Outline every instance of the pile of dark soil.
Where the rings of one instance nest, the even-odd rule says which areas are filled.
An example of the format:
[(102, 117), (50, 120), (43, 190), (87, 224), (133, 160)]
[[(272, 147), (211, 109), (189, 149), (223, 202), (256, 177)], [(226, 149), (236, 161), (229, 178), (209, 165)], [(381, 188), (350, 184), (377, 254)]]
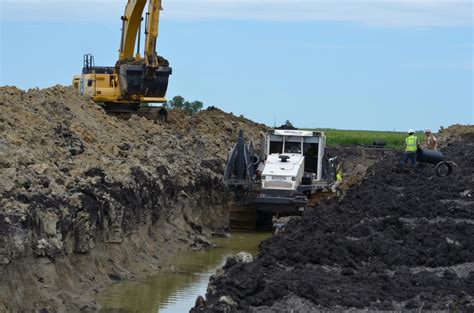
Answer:
[(420, 164), (415, 170), (399, 164), (400, 158), (392, 156), (369, 168), (361, 184), (350, 189), (342, 200), (327, 201), (301, 218), (290, 222), (283, 233), (261, 243), (258, 260), (248, 264), (227, 262), (223, 273), (212, 278), (207, 294), (207, 312), (275, 312), (361, 309), (376, 310), (443, 310), (474, 311), (474, 303), (474, 174), (474, 133), (472, 129), (444, 143), (443, 151), (448, 159), (458, 164), (452, 175), (447, 177), (436, 177), (433, 165)]

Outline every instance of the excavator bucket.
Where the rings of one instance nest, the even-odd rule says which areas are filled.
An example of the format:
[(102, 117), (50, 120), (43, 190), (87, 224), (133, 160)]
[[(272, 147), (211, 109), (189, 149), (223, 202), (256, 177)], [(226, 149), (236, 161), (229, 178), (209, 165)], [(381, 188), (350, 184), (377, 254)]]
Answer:
[(119, 80), (122, 98), (127, 99), (134, 100), (133, 98), (137, 96), (149, 98), (164, 98), (167, 90), (169, 77), (172, 73), (172, 69), (170, 67), (162, 66), (155, 68), (148, 67), (144, 64), (121, 64), (119, 67)]

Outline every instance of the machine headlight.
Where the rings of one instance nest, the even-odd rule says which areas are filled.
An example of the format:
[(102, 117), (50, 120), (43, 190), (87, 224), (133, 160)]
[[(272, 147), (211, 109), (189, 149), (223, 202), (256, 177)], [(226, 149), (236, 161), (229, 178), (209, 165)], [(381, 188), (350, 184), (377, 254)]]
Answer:
[(296, 177), (292, 177), (292, 181), (296, 181)]
[(262, 176), (261, 179), (264, 180), (266, 179), (266, 176)]

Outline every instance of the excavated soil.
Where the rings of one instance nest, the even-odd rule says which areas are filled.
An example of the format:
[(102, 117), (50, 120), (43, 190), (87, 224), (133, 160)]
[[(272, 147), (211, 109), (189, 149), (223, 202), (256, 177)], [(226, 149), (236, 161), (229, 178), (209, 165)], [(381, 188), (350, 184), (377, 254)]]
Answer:
[(206, 237), (213, 232), (222, 232), (228, 225), (227, 197), (224, 192), (222, 182), (223, 167), (229, 150), (236, 141), (240, 128), (258, 145), (259, 132), (266, 127), (212, 108), (191, 116), (179, 111), (170, 111), (168, 123), (158, 123), (136, 116), (126, 120), (107, 115), (102, 109), (69, 87), (57, 86), (43, 90), (33, 89), (26, 92), (13, 87), (0, 87), (0, 278), (0, 312), (63, 312), (94, 311), (97, 307), (93, 300), (97, 288), (144, 273), (157, 270), (169, 256), (178, 251), (207, 245)]
[(362, 182), (348, 190), (343, 199), (327, 201), (319, 205), (316, 209), (289, 223), (283, 232), (261, 243), (257, 260), (250, 263), (239, 263), (229, 260), (221, 272), (212, 278), (207, 293), (207, 305), (200, 310), (206, 312), (305, 312), (359, 310), (379, 311), (408, 310), (424, 311), (435, 310), (463, 312), (474, 312), (474, 126), (455, 126), (442, 131), (442, 149), (448, 159), (456, 162), (454, 173), (447, 177), (435, 176), (434, 166), (421, 164), (415, 170), (399, 164), (401, 156), (388, 156), (380, 162), (369, 168)]
[[(228, 225), (228, 198), (222, 184), (222, 173), (227, 153), (236, 140), (240, 128), (258, 146), (264, 126), (212, 108), (191, 116), (179, 111), (171, 111), (167, 123), (157, 123), (138, 116), (127, 120), (107, 115), (101, 108), (68, 87), (57, 86), (43, 90), (34, 89), (26, 92), (13, 87), (0, 87), (0, 308), (0, 312), (89, 312), (98, 309), (93, 299), (97, 289), (121, 280), (158, 270), (172, 254), (188, 249), (207, 246), (206, 237), (215, 232), (222, 232)], [(455, 126), (443, 131), (445, 153), (458, 165), (453, 175), (445, 178), (435, 177), (432, 166), (422, 166), (414, 171), (396, 165), (399, 157), (390, 152), (335, 147), (327, 152), (342, 157), (347, 187), (354, 185), (341, 201), (325, 201), (317, 209), (290, 223), (282, 234), (262, 243), (258, 261), (246, 264), (228, 262), (223, 273), (214, 277), (207, 296), (207, 311), (304, 312), (327, 309), (367, 308), (374, 309), (447, 309), (472, 311), (473, 279), (473, 151), (473, 131), (462, 126)]]

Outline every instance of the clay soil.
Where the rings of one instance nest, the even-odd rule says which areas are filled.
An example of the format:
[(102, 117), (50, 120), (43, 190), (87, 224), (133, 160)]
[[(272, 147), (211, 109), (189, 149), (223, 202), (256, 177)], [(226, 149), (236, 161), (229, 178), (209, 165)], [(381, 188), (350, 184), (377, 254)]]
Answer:
[(343, 199), (324, 202), (301, 218), (289, 223), (283, 233), (261, 243), (258, 260), (245, 264), (229, 260), (221, 274), (211, 279), (207, 295), (207, 312), (279, 312), (313, 312), (323, 310), (338, 311), (360, 309), (372, 311), (414, 310), (418, 311), (443, 310), (462, 312), (474, 312), (474, 128), (456, 126), (443, 131), (443, 151), (447, 158), (457, 164), (453, 174), (447, 177), (435, 176), (434, 166), (421, 164), (415, 170), (399, 164), (400, 156), (390, 156), (369, 168), (363, 182), (347, 191)]
[(207, 246), (206, 238), (213, 232), (222, 232), (228, 225), (227, 197), (224, 192), (222, 180), (223, 167), (229, 150), (236, 141), (240, 129), (244, 129), (248, 138), (259, 139), (259, 133), (266, 127), (211, 107), (192, 116), (180, 111), (170, 111), (168, 122), (156, 122), (135, 116), (127, 120), (108, 115), (98, 106), (69, 87), (56, 86), (45, 90), (34, 89), (23, 91), (13, 87), (0, 87), (0, 312), (90, 312), (98, 308), (94, 298), (98, 289), (122, 280), (159, 270), (169, 256), (191, 248)]

